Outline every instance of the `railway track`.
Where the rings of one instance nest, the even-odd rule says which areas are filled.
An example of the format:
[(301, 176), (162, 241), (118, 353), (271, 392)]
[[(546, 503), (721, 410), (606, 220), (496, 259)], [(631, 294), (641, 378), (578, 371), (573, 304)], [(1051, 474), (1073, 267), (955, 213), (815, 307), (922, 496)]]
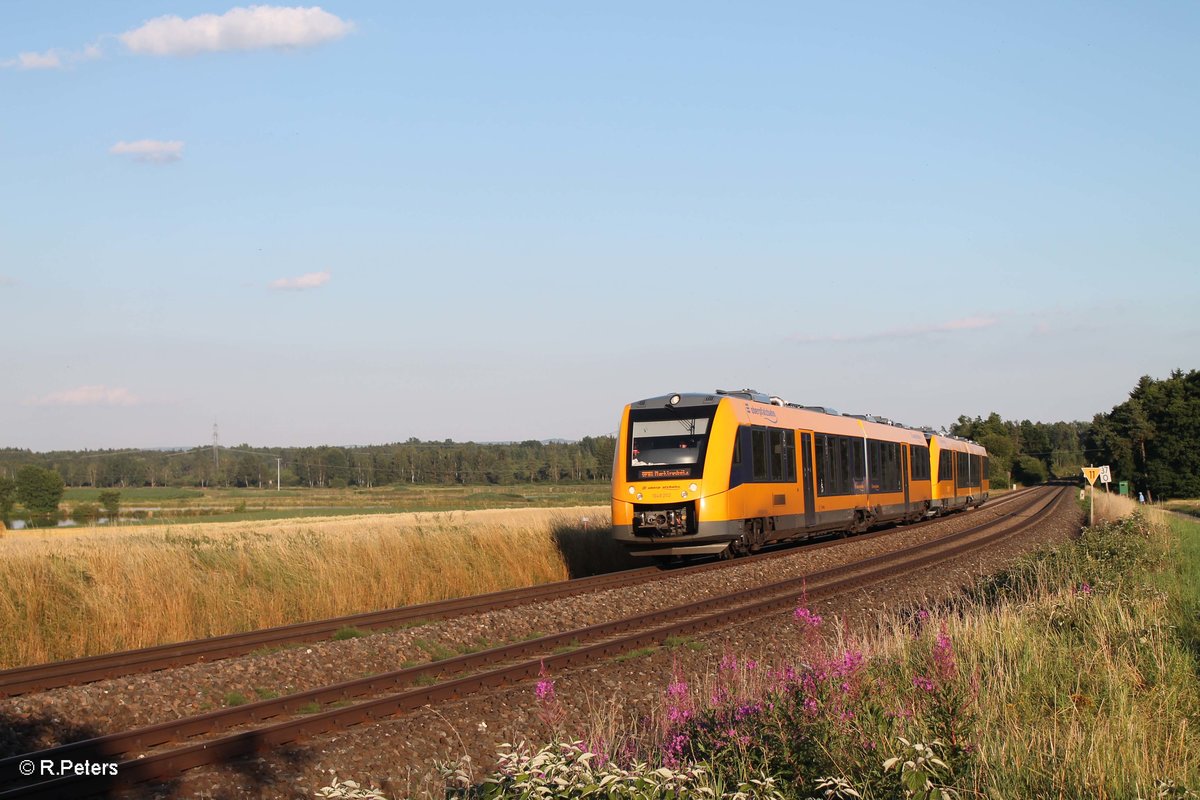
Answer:
[[(647, 567), (484, 594), (207, 638), (0, 671), (0, 699), (57, 688), (239, 656), (265, 648), (328, 640), (344, 629), (381, 631), (592, 592), (637, 585), (667, 577), (717, 570), (727, 567), (783, 557), (794, 551), (789, 546), (734, 561), (715, 562), (672, 568)], [(1019, 500), (1029, 490), (1021, 490), (986, 505), (991, 510)], [(895, 528), (883, 528), (855, 537), (858, 541), (885, 535)], [(840, 539), (824, 539), (807, 545), (813, 549), (836, 545)], [(903, 530), (913, 530), (942, 521), (936, 518), (905, 526)]]
[[(262, 752), (319, 733), (335, 730), (535, 677), (543, 666), (555, 670), (586, 664), (661, 641), (668, 637), (704, 631), (794, 606), (801, 591), (811, 599), (824, 598), (900, 575), (989, 545), (1038, 524), (1069, 498), (1068, 490), (1061, 488), (1025, 496), (1000, 518), (902, 550), (754, 588), (524, 642), (296, 694), (0, 760), (0, 782), (16, 774), (18, 762), (26, 759), (83, 762), (117, 762), (117, 776), (60, 778), (27, 785), (0, 784), (0, 797), (55, 797), (83, 792), (100, 792), (119, 785), (169, 778), (190, 768)], [(242, 725), (260, 726), (168, 750), (150, 751), (154, 747), (229, 730)], [(322, 706), (370, 696), (364, 701), (266, 725), (262, 721)]]

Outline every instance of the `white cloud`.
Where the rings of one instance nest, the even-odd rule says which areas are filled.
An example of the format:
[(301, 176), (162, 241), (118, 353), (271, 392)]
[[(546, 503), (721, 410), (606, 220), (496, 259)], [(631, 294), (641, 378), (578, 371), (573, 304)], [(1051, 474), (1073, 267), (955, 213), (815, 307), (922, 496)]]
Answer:
[(270, 288), (281, 290), (299, 290), (315, 288), (327, 283), (331, 278), (331, 274), (328, 270), (320, 272), (309, 273), (296, 277), (278, 279), (270, 283)]
[(20, 53), (16, 58), (0, 62), (0, 66), (22, 70), (61, 69), (78, 61), (95, 59), (100, 57), (102, 52), (97, 44), (86, 45), (81, 51), (65, 51), (54, 48), (41, 53), (31, 52)]
[(9, 286), (13, 286), (17, 285), (17, 280), (13, 277), (4, 275), (0, 275), (0, 287)]
[(203, 14), (187, 18), (168, 15), (149, 20), (138, 27), (114, 36), (106, 34), (77, 51), (52, 48), (43, 52), (22, 52), (15, 58), (0, 61), (0, 67), (22, 70), (62, 69), (81, 61), (101, 58), (104, 54), (99, 42), (116, 38), (133, 54), (164, 56), (187, 56), (199, 53), (274, 48), (298, 48), (315, 46), (342, 38), (354, 29), (354, 24), (320, 8), (254, 5), (247, 7), (236, 7), (222, 14)]
[(75, 407), (82, 406), (138, 406), (142, 401), (123, 386), (110, 388), (102, 385), (88, 385), (52, 393), (28, 400), (26, 405), (43, 406)]
[(57, 69), (63, 66), (58, 50), (49, 50), (43, 53), (26, 52), (20, 53), (15, 60), (6, 62), (6, 65), (10, 65), (22, 70), (51, 69)]
[(159, 164), (175, 162), (181, 159), (184, 142), (176, 140), (167, 141), (144, 139), (130, 142), (120, 141), (113, 145), (109, 150), (111, 154), (129, 156), (138, 161)]
[(146, 21), (142, 26), (118, 35), (118, 39), (133, 53), (163, 56), (181, 56), (220, 51), (308, 47), (341, 38), (352, 30), (353, 24), (317, 7), (250, 6), (234, 8), (221, 15), (203, 14), (185, 19), (171, 14)]

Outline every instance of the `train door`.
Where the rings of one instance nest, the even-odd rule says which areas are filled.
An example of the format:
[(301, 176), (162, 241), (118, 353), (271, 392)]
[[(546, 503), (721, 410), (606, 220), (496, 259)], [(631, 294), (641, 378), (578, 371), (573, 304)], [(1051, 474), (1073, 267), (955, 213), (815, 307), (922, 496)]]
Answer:
[(802, 466), (802, 473), (804, 501), (805, 526), (810, 529), (814, 527), (816, 523), (813, 470), (812, 445), (812, 433), (801, 433), (801, 442), (800, 459)]
[(905, 517), (910, 513), (910, 476), (909, 469), (910, 451), (907, 443), (900, 446), (901, 452), (901, 471), (904, 500)]

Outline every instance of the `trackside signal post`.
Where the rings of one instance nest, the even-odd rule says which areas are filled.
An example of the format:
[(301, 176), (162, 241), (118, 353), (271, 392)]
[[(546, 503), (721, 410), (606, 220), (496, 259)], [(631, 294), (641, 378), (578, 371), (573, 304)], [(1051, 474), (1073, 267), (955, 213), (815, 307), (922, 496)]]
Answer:
[[(1089, 527), (1094, 526), (1094, 484), (1097, 478), (1103, 476), (1107, 477), (1109, 473), (1109, 466), (1098, 467), (1091, 466), (1082, 468), (1083, 473), (1089, 484)], [(1106, 479), (1106, 487), (1108, 481)]]

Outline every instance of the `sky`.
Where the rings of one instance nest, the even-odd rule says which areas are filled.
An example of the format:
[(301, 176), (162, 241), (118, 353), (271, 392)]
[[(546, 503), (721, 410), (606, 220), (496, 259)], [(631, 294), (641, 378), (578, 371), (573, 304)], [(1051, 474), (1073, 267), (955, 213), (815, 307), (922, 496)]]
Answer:
[(314, 6), (4, 0), (0, 23), (0, 446), (45, 450), (189, 446), (210, 443), (215, 423), (223, 445), (377, 444), (416, 438), (499, 441), (611, 434), (626, 402), (663, 393), (751, 388), (800, 403), (942, 427), (964, 414), (1045, 421), (1087, 419), (1123, 401), (1139, 377), (1197, 368), (1200, 351), (1200, 4), (1186, 3), (443, 2), (335, 2)]

